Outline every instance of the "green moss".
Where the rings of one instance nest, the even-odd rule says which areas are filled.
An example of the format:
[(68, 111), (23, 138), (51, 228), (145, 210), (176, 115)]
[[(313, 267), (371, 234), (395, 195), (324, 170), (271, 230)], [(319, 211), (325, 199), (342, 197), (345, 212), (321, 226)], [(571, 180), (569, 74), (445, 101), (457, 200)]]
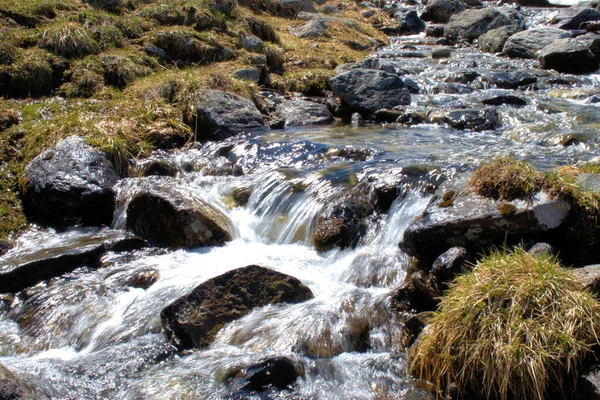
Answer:
[(593, 357), (592, 347), (596, 345), (600, 327), (600, 304), (591, 293), (581, 291), (580, 286), (557, 261), (546, 254), (535, 256), (519, 249), (511, 253), (496, 250), (479, 262), (471, 272), (457, 278), (450, 286), (431, 322), (409, 352), (411, 372), (430, 384), (432, 391), (448, 391), (454, 382), (463, 397), (533, 399), (542, 400), (553, 394), (567, 392), (577, 380), (579, 371), (585, 360)]
[(24, 97), (31, 96), (35, 97), (49, 94), (53, 87), (53, 65), (55, 58), (47, 52), (40, 49), (33, 48), (25, 50), (19, 49), (17, 53), (17, 57), (11, 65), (0, 65), (0, 94), (5, 96), (14, 97)]
[(512, 204), (508, 203), (504, 203), (500, 205), (499, 204), (498, 209), (499, 213), (503, 216), (509, 216), (514, 214), (517, 210), (516, 206)]

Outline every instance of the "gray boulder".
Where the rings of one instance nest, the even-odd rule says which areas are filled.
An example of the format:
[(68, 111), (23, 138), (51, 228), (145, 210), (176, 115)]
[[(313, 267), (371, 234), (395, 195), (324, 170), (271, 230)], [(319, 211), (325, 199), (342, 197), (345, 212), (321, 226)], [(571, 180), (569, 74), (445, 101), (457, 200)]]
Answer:
[(237, 79), (251, 81), (258, 84), (261, 78), (261, 71), (256, 68), (249, 67), (251, 68), (245, 68), (234, 71), (233, 74)]
[(106, 154), (87, 145), (81, 137), (70, 137), (60, 142), (57, 146), (42, 153), (29, 164), (19, 182), (24, 212), (28, 219), (32, 222), (53, 226), (62, 227), (77, 224), (94, 225), (111, 224), (115, 203), (115, 194), (113, 187), (118, 179), (114, 165)]
[(479, 37), (478, 42), (478, 46), (481, 51), (492, 53), (497, 53), (502, 52), (505, 44), (509, 37), (522, 30), (521, 25), (507, 25), (502, 27), (490, 30), (486, 33)]
[(183, 193), (174, 185), (163, 184), (150, 186), (140, 191), (133, 196), (127, 206), (127, 212), (126, 225), (128, 230), (145, 238), (153, 245), (172, 248), (222, 245), (231, 240), (231, 234), (229, 230), (230, 223), (227, 216), (204, 200), (189, 193)]
[(441, 185), (427, 207), (423, 214), (409, 225), (400, 244), (401, 248), (420, 259), (427, 264), (435, 256), (454, 246), (462, 246), (473, 252), (479, 252), (489, 246), (499, 246), (536, 238), (557, 230), (568, 216), (571, 206), (567, 201), (550, 197), (544, 192), (538, 192), (530, 199), (517, 200), (507, 203), (480, 196), (468, 190), (469, 174), (464, 174)]
[(399, 35), (416, 34), (424, 31), (426, 26), (425, 22), (419, 18), (417, 11), (413, 10), (406, 12), (398, 12), (394, 14), (394, 18), (398, 24), (395, 32)]
[(579, 29), (582, 23), (590, 21), (596, 21), (600, 20), (600, 11), (589, 7), (576, 5), (576, 6), (571, 7), (560, 10), (550, 23), (557, 25), (558, 29), (575, 30)]
[(452, 16), (449, 21), (444, 30), (444, 36), (450, 41), (455, 41), (458, 39), (463, 39), (471, 41), (478, 38), (490, 30), (513, 24), (516, 22), (505, 14), (493, 8), (489, 7), (481, 9), (468, 9)]
[(463, 11), (467, 8), (465, 4), (462, 0), (431, 0), (426, 3), (425, 10), (421, 15), (421, 19), (430, 22), (445, 23), (449, 21), (451, 16), (459, 13)]
[(170, 342), (180, 349), (201, 348), (208, 346), (214, 339), (221, 328), (226, 324), (247, 315), (255, 308), (281, 303), (295, 304), (311, 299), (313, 295), (310, 289), (295, 278), (257, 265), (252, 265), (246, 267), (233, 270), (209, 280), (199, 285), (188, 294), (181, 297), (163, 309), (161, 313), (161, 321)]
[(336, 76), (329, 81), (331, 87), (334, 93), (347, 105), (353, 110), (358, 112), (370, 114), (381, 109), (391, 109), (400, 105), (409, 105), (411, 101), (411, 96), (409, 90), (404, 82), (398, 75), (389, 73), (382, 71), (363, 69), (360, 68), (351, 70)]
[(10, 251), (0, 259), (0, 293), (15, 293), (48, 279), (60, 276), (82, 266), (95, 267), (99, 265), (101, 257), (108, 251), (128, 251), (141, 248), (147, 244), (140, 238), (123, 231), (93, 228), (87, 228), (76, 231), (72, 231), (67, 235), (61, 236), (59, 241), (52, 241), (47, 245), (42, 243), (32, 249), (17, 249)]
[(570, 271), (573, 277), (580, 283), (582, 288), (588, 290), (597, 295), (600, 295), (600, 263), (595, 265), (589, 265), (584, 267), (571, 269)]
[(292, 30), (295, 35), (301, 38), (317, 38), (323, 36), (328, 27), (323, 19), (313, 19), (305, 24)]
[(277, 15), (285, 17), (292, 18), (296, 16), (301, 12), (305, 12), (316, 13), (317, 10), (311, 0), (279, 0)]
[(593, 72), (599, 69), (599, 65), (598, 60), (586, 45), (574, 39), (562, 39), (556, 41), (549, 45), (543, 48), (540, 52), (539, 60), (543, 69), (553, 69), (559, 72), (579, 74)]
[(519, 58), (534, 59), (538, 57), (538, 52), (543, 48), (556, 40), (563, 38), (567, 38), (571, 35), (566, 31), (554, 28), (537, 28), (519, 32), (509, 37), (503, 48), (503, 54), (510, 57)]
[(203, 90), (196, 94), (194, 106), (195, 113), (190, 124), (195, 131), (197, 140), (220, 140), (244, 132), (254, 129), (260, 128), (264, 126), (264, 120), (260, 112), (251, 100), (225, 92), (213, 90)]
[(321, 125), (330, 123), (333, 121), (333, 117), (326, 105), (304, 100), (295, 100), (293, 101), (285, 101), (278, 105), (275, 112), (277, 116), (285, 120), (285, 126)]

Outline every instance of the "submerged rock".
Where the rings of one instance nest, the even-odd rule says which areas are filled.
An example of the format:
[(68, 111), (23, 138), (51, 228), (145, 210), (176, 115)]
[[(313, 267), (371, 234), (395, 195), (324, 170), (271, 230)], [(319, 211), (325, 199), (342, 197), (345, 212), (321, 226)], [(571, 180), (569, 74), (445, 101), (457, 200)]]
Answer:
[(400, 105), (409, 105), (411, 101), (411, 96), (409, 90), (404, 82), (398, 75), (381, 71), (359, 68), (348, 71), (336, 76), (329, 81), (331, 87), (335, 94), (347, 105), (353, 110), (358, 112), (370, 114), (381, 109), (390, 109)]
[(285, 101), (276, 107), (276, 115), (285, 120), (285, 126), (323, 125), (333, 122), (333, 117), (326, 105), (304, 100), (296, 100), (292, 101)]
[(471, 9), (463, 11), (460, 13), (452, 16), (445, 28), (444, 35), (449, 41), (455, 41), (458, 39), (465, 39), (471, 41), (478, 38), (493, 29), (499, 28), (503, 26), (515, 24), (515, 21), (505, 14), (493, 8), (490, 7), (481, 9)]
[(157, 185), (134, 194), (127, 207), (127, 218), (126, 223), (127, 229), (147, 239), (153, 245), (164, 247), (190, 247), (222, 245), (231, 240), (231, 234), (229, 230), (230, 223), (227, 216), (204, 200), (189, 193), (182, 193), (175, 187), (167, 185)]
[(487, 74), (481, 78), (484, 81), (493, 84), (499, 88), (506, 89), (516, 89), (520, 87), (529, 85), (537, 82), (538, 78), (531, 73), (524, 71), (508, 71), (506, 72), (495, 72)]
[(275, 388), (279, 390), (284, 390), (290, 388), (301, 374), (293, 361), (285, 357), (273, 357), (252, 365), (237, 367), (226, 375), (225, 382), (229, 389), (237, 395), (248, 395), (252, 392), (263, 392)]
[(119, 178), (113, 164), (105, 153), (94, 149), (78, 137), (70, 137), (60, 142), (57, 146), (38, 155), (27, 167), (19, 182), (24, 212), (31, 222), (60, 227), (78, 224), (93, 225), (111, 224), (115, 203), (115, 194), (113, 187)]
[(29, 250), (17, 250), (9, 252), (0, 259), (0, 293), (10, 292), (15, 293), (48, 279), (60, 276), (81, 266), (98, 267), (101, 257), (108, 251), (128, 251), (141, 248), (147, 244), (140, 238), (126, 232), (104, 229), (89, 228), (79, 231), (73, 231), (61, 238), (60, 243), (49, 246), (42, 246)]
[(510, 57), (519, 58), (534, 59), (538, 57), (538, 52), (543, 48), (556, 40), (563, 38), (567, 38), (571, 35), (566, 31), (554, 28), (537, 28), (519, 32), (509, 37), (503, 48), (503, 54)]
[(400, 244), (401, 248), (426, 263), (452, 246), (461, 246), (477, 253), (488, 246), (508, 244), (520, 241), (546, 237), (549, 233), (557, 231), (568, 216), (571, 206), (567, 201), (551, 197), (541, 190), (528, 200), (517, 200), (507, 203), (480, 196), (468, 190), (468, 175), (462, 175), (452, 181), (442, 184), (422, 215), (409, 225)]
[(547, 69), (553, 69), (559, 72), (566, 73), (572, 73), (576, 74), (593, 72), (599, 69), (599, 65), (598, 60), (586, 45), (574, 39), (560, 39), (541, 49), (539, 58), (542, 68)]
[(249, 100), (239, 96), (224, 92), (215, 90), (203, 90), (196, 94), (194, 105), (194, 116), (191, 122), (191, 126), (195, 131), (196, 138), (199, 140), (220, 140), (244, 132), (254, 129), (260, 128), (264, 126), (264, 120), (260, 112), (254, 104)]
[(256, 265), (246, 267), (233, 270), (202, 283), (187, 295), (181, 297), (162, 310), (161, 315), (161, 322), (170, 341), (179, 349), (200, 348), (208, 346), (214, 339), (220, 329), (227, 323), (240, 318), (250, 313), (252, 309), (278, 303), (298, 303), (314, 298), (311, 290), (296, 278)]
[(501, 105), (510, 105), (519, 107), (527, 105), (527, 101), (522, 98), (517, 96), (506, 94), (508, 95), (500, 95), (488, 98), (482, 99), (482, 104), (487, 105), (492, 105), (496, 106)]
[(492, 108), (487, 108), (483, 109), (469, 109), (453, 110), (448, 112), (442, 111), (438, 113), (433, 113), (430, 117), (431, 123), (446, 124), (455, 129), (462, 130), (470, 130), (477, 131), (492, 130), (496, 128), (498, 124), (498, 113), (496, 109)]

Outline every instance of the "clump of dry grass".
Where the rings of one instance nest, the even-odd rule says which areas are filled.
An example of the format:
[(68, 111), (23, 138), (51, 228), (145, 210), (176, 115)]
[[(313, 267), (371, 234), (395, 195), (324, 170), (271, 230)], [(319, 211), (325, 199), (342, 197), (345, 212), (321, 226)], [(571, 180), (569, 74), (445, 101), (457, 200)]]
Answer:
[(410, 372), (429, 384), (434, 391), (448, 391), (454, 382), (462, 395), (476, 394), (489, 399), (545, 399), (551, 393), (562, 393), (574, 382), (583, 363), (591, 355), (592, 347), (597, 344), (600, 331), (600, 303), (588, 292), (582, 291), (568, 271), (560, 266), (556, 259), (544, 254), (533, 256), (520, 248), (512, 252), (494, 251), (476, 265), (472, 272), (458, 277), (450, 286), (431, 322), (410, 351)]
[(79, 24), (67, 22), (68, 23), (58, 23), (47, 28), (44, 32), (40, 41), (40, 47), (47, 49), (60, 56), (69, 57), (82, 57), (87, 55), (96, 53), (99, 49), (98, 43), (93, 38), (88, 30)]
[(470, 184), (477, 194), (495, 199), (501, 199), (510, 201), (519, 198), (525, 198), (529, 197), (542, 188), (545, 182), (545, 178), (543, 174), (538, 171), (532, 166), (524, 162), (515, 160), (507, 157), (502, 157), (493, 160), (479, 167), (475, 170), (471, 179)]

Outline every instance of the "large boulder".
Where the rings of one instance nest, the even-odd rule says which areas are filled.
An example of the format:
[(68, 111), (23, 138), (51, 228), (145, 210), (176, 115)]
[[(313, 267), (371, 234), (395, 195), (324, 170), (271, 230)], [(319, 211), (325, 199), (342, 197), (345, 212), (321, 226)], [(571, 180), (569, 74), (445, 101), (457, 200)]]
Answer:
[(220, 140), (244, 132), (254, 129), (260, 128), (264, 126), (264, 119), (254, 103), (247, 99), (230, 93), (214, 90), (203, 90), (196, 94), (194, 104), (193, 116), (191, 119), (191, 125), (195, 132), (197, 140)]
[(576, 5), (576, 6), (571, 7), (560, 10), (551, 22), (561, 29), (571, 30), (575, 30), (579, 29), (582, 23), (590, 21), (596, 21), (600, 20), (600, 11), (589, 7)]
[(461, 246), (473, 252), (479, 252), (489, 246), (499, 246), (530, 239), (545, 238), (547, 234), (558, 229), (569, 214), (571, 206), (566, 200), (554, 198), (542, 191), (538, 192), (531, 199), (520, 199), (509, 202), (503, 202), (478, 195), (469, 190), (469, 174), (463, 174), (451, 181), (444, 182), (436, 192), (423, 214), (409, 225), (400, 244), (401, 248), (427, 263), (450, 247)]
[(278, 105), (276, 109), (276, 115), (284, 120), (286, 126), (322, 125), (333, 122), (333, 117), (326, 105), (304, 100), (295, 100), (291, 101), (285, 101)]
[(420, 15), (422, 20), (430, 22), (445, 23), (449, 21), (451, 16), (459, 13), (463, 11), (467, 8), (465, 3), (461, 0), (431, 0), (427, 2), (424, 12)]
[(481, 9), (468, 9), (452, 16), (449, 21), (444, 30), (444, 36), (451, 41), (455, 41), (458, 39), (463, 39), (471, 41), (478, 38), (492, 29), (500, 28), (500, 27), (514, 24), (516, 22), (505, 14), (493, 8), (489, 7)]
[(60, 227), (77, 224), (94, 225), (111, 224), (115, 205), (115, 193), (113, 188), (118, 179), (114, 165), (106, 154), (91, 147), (78, 137), (70, 137), (60, 142), (57, 146), (38, 155), (27, 167), (19, 182), (24, 213), (31, 222)]
[(40, 243), (34, 248), (27, 249), (15, 248), (0, 259), (0, 293), (15, 293), (48, 279), (60, 276), (82, 266), (95, 267), (99, 265), (101, 257), (108, 251), (127, 251), (144, 247), (146, 243), (140, 238), (123, 231), (94, 228), (85, 228), (70, 232), (66, 235), (61, 235), (53, 240), (49, 240), (49, 244)]
[(345, 72), (330, 79), (329, 83), (334, 93), (347, 105), (354, 111), (369, 114), (381, 109), (391, 109), (397, 106), (404, 105), (409, 105), (411, 101), (411, 96), (408, 87), (398, 75), (376, 70), (358, 68)]
[(534, 59), (538, 57), (538, 52), (543, 48), (556, 40), (563, 38), (567, 38), (571, 35), (566, 31), (554, 28), (537, 28), (519, 32), (509, 37), (503, 48), (503, 54), (510, 57), (519, 58)]
[(212, 342), (219, 331), (224, 325), (248, 314), (255, 308), (281, 303), (298, 303), (311, 299), (313, 295), (310, 289), (295, 278), (257, 265), (252, 265), (246, 267), (233, 270), (209, 280), (201, 284), (188, 294), (181, 297), (163, 309), (161, 313), (161, 322), (170, 341), (179, 349), (198, 348), (206, 347)]
[(520, 25), (508, 25), (498, 28), (490, 30), (478, 38), (478, 46), (481, 51), (486, 52), (493, 53), (497, 53), (502, 52), (505, 44), (509, 37), (523, 30)]
[(229, 230), (230, 222), (226, 215), (203, 199), (188, 193), (183, 193), (173, 185), (164, 184), (151, 186), (134, 194), (127, 207), (127, 214), (126, 223), (127, 229), (145, 238), (153, 245), (172, 248), (222, 245), (231, 240), (231, 234)]
[(599, 65), (598, 60), (586, 45), (574, 39), (560, 39), (541, 49), (539, 58), (541, 66), (545, 69), (553, 69), (559, 72), (579, 74), (593, 72), (599, 69)]

